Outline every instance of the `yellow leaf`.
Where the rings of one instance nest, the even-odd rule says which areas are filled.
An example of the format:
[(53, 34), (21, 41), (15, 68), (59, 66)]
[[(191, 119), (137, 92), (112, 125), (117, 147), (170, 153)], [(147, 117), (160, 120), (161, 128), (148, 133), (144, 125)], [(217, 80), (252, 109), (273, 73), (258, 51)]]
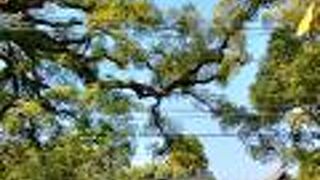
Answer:
[(37, 115), (41, 113), (42, 112), (42, 108), (40, 104), (38, 102), (34, 101), (23, 101), (25, 102), (21, 102), (20, 106), (20, 110), (24, 113), (29, 116), (33, 116), (32, 117)]
[(312, 19), (313, 21), (313, 14), (315, 7), (315, 2), (313, 2), (308, 8), (305, 15), (304, 16), (302, 20), (301, 20), (296, 33), (297, 36), (301, 36), (308, 32), (310, 30)]

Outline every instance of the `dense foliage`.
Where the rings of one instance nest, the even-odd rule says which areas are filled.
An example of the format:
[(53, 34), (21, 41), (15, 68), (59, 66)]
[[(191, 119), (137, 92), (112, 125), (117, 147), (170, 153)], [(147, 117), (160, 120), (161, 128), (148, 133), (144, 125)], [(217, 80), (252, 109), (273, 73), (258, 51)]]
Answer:
[[(175, 96), (190, 96), (213, 115), (225, 117), (221, 120), (223, 126), (237, 129), (241, 138), (255, 157), (262, 158), (275, 156), (300, 162), (299, 178), (303, 180), (319, 178), (319, 106), (320, 63), (319, 58), (319, 6), (316, 0), (294, 0), (286, 1), (264, 0), (220, 0), (213, 11), (213, 19), (209, 22), (203, 19), (193, 5), (187, 5), (179, 9), (173, 9), (165, 12), (150, 1), (141, 0), (7, 0), (0, 3), (0, 57), (1, 61), (0, 82), (0, 179), (7, 179), (162, 179), (213, 178), (207, 173), (208, 163), (200, 142), (194, 137), (178, 135), (180, 131), (170, 126), (170, 120), (163, 116), (161, 105), (165, 99)], [(225, 86), (234, 72), (251, 59), (246, 50), (245, 24), (259, 15), (261, 11), (267, 10), (267, 20), (275, 22), (276, 26), (272, 31), (266, 57), (262, 62), (257, 78), (251, 89), (251, 97), (254, 109), (250, 111), (227, 103), (214, 92), (203, 91), (202, 86), (210, 84)], [(134, 152), (133, 141), (134, 128), (130, 127), (133, 111), (141, 111), (149, 115), (148, 126), (164, 139), (163, 147), (159, 147), (155, 152), (164, 160), (144, 167), (131, 167), (130, 158)], [(140, 70), (147, 79), (124, 78), (113, 75), (114, 71), (108, 69), (109, 65), (115, 66), (120, 71)], [(138, 102), (151, 99), (151, 106), (145, 105)]]
[(291, 167), (289, 165), (299, 163), (299, 168), (298, 179), (308, 180), (320, 178), (319, 167), (319, 127), (320, 123), (319, 118), (320, 65), (319, 20), (319, 6), (318, 1), (309, 0), (307, 1), (294, 0), (290, 1), (276, 1), (270, 5), (268, 9), (264, 11), (264, 17), (268, 25), (273, 26), (266, 55), (260, 62), (260, 69), (256, 77), (256, 81), (251, 87), (251, 98), (253, 110), (235, 107), (234, 105), (227, 105), (225, 108), (229, 113), (225, 115), (225, 121), (221, 122), (228, 127), (235, 127), (239, 128), (239, 135), (255, 158), (265, 160), (276, 157), (281, 159), (285, 167)]
[[(157, 152), (169, 159), (164, 163), (174, 170), (170, 176), (192, 175), (196, 172), (205, 171), (208, 165), (202, 147), (197, 140), (177, 136), (161, 111), (162, 101), (174, 95), (184, 95), (191, 96), (209, 108), (212, 113), (220, 114), (220, 109), (215, 99), (203, 97), (202, 93), (198, 92), (196, 86), (214, 82), (224, 85), (232, 72), (246, 62), (247, 58), (243, 45), (244, 36), (241, 30), (244, 22), (256, 14), (257, 4), (247, 1), (242, 4), (243, 11), (239, 17), (236, 13), (230, 19), (225, 15), (215, 17), (214, 23), (206, 23), (192, 5), (165, 13), (149, 1), (139, 0), (8, 0), (0, 3), (0, 57), (2, 66), (0, 75), (1, 161), (1, 179), (121, 179), (118, 175), (130, 167), (130, 158), (134, 149), (132, 145), (132, 133), (129, 122), (133, 111), (140, 110), (150, 115), (149, 125), (166, 140), (164, 144)], [(132, 78), (125, 79), (105, 74), (110, 64), (121, 70), (127, 70), (131, 67), (148, 71), (149, 80), (143, 81)], [(144, 107), (136, 100), (152, 98), (154, 102), (150, 107)]]

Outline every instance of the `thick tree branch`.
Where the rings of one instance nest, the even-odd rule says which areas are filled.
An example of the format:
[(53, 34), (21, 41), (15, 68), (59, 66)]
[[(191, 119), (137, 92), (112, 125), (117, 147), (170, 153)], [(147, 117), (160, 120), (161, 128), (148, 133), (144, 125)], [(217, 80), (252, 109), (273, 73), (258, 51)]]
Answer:
[(129, 89), (136, 93), (139, 98), (155, 97), (156, 98), (162, 97), (166, 94), (165, 93), (161, 88), (157, 88), (151, 85), (140, 83), (133, 81), (126, 82), (119, 80), (114, 80), (107, 82), (105, 81), (100, 83), (103, 88), (110, 89)]
[(182, 75), (177, 79), (172, 82), (167, 86), (164, 89), (165, 92), (169, 93), (173, 91), (175, 88), (191, 86), (198, 84), (203, 84), (208, 83), (218, 78), (218, 76), (217, 75), (213, 75), (203, 80), (197, 80), (195, 76), (199, 72), (202, 67), (211, 63), (218, 63), (222, 61), (224, 57), (224, 50), (229, 47), (228, 46), (229, 37), (228, 36), (214, 52), (212, 52), (208, 53), (207, 57), (206, 57), (197, 64)]

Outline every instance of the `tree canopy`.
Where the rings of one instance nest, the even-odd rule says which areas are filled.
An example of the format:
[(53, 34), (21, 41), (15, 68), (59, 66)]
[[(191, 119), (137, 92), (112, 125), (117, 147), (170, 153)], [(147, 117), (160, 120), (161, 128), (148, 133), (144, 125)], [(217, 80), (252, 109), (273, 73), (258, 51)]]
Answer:
[(318, 2), (313, 0), (307, 1), (294, 0), (290, 1), (277, 1), (271, 4), (268, 9), (264, 11), (265, 19), (272, 27), (266, 55), (260, 62), (259, 72), (256, 77), (256, 81), (251, 86), (250, 92), (253, 109), (240, 108), (230, 104), (226, 108), (231, 115), (227, 115), (223, 124), (230, 127), (240, 127), (239, 134), (255, 158), (266, 160), (270, 158), (279, 157), (285, 165), (298, 163), (300, 168), (299, 171), (298, 179), (316, 179), (320, 177), (318, 160), (319, 150), (319, 86), (320, 82), (319, 75), (319, 52), (320, 52), (318, 19), (319, 15), (319, 6)]
[[(0, 137), (0, 179), (121, 179), (127, 178), (146, 179), (182, 179), (191, 178), (207, 172), (208, 164), (201, 144), (196, 137), (180, 135), (179, 130), (172, 127), (169, 119), (162, 112), (163, 101), (174, 96), (191, 97), (215, 117), (222, 117), (221, 124), (238, 130), (239, 135), (255, 157), (262, 158), (273, 156), (293, 158), (301, 163), (299, 176), (301, 180), (319, 178), (318, 142), (319, 138), (319, 62), (319, 3), (314, 0), (292, 0), (288, 1), (262, 0), (220, 0), (213, 10), (213, 19), (209, 21), (203, 18), (193, 5), (185, 5), (180, 9), (162, 10), (151, 1), (140, 0), (7, 0), (0, 2), (0, 58), (1, 62), (0, 81)], [(251, 89), (252, 110), (237, 107), (224, 99), (215, 92), (204, 92), (202, 87), (211, 83), (224, 87), (237, 70), (251, 60), (246, 48), (246, 23), (256, 19), (266, 9), (268, 19), (276, 25), (271, 34), (266, 56), (261, 62), (260, 70)], [(134, 151), (132, 135), (135, 129), (129, 125), (135, 111), (141, 111), (148, 114), (148, 127), (164, 139), (163, 146), (156, 149), (157, 156), (163, 157), (163, 161), (143, 167), (131, 167), (130, 159)], [(128, 72), (131, 67), (146, 72), (146, 80), (131, 78), (120, 78), (106, 73), (110, 64)], [(140, 100), (151, 100), (151, 105), (144, 105)], [(276, 12), (274, 16), (267, 12)]]
[[(209, 108), (211, 113), (220, 114), (218, 105), (212, 106), (215, 100), (204, 98), (202, 93), (197, 92), (196, 86), (214, 82), (225, 85), (229, 76), (246, 61), (246, 53), (243, 47), (244, 36), (240, 29), (243, 23), (256, 13), (257, 7), (255, 3), (242, 3), (245, 10), (239, 19), (236, 15), (225, 22), (218, 22), (228, 17), (217, 17), (214, 23), (204, 23), (196, 9), (191, 5), (165, 13), (151, 2), (143, 0), (110, 0), (106, 1), (82, 0), (8, 0), (0, 3), (0, 44), (1, 72), (0, 76), (1, 96), (0, 110), (1, 126), (1, 159), (5, 161), (1, 166), (1, 179), (49, 179), (53, 178), (86, 179), (104, 179), (110, 177), (116, 178), (116, 171), (130, 166), (130, 155), (133, 149), (131, 141), (129, 122), (133, 111), (141, 108), (137, 100), (151, 98), (155, 101), (150, 107), (141, 107), (150, 116), (149, 125), (165, 139), (165, 145), (158, 151), (160, 155), (168, 154), (168, 163), (180, 172), (187, 168), (188, 174), (207, 168), (207, 162), (199, 143), (192, 139), (178, 139), (160, 109), (163, 100), (177, 94), (191, 96)], [(131, 66), (149, 71), (151, 75), (147, 83), (132, 79), (121, 79), (103, 74), (105, 63), (113, 64), (124, 70)], [(176, 140), (181, 141), (177, 149)], [(183, 148), (188, 149), (192, 152), (184, 152)]]

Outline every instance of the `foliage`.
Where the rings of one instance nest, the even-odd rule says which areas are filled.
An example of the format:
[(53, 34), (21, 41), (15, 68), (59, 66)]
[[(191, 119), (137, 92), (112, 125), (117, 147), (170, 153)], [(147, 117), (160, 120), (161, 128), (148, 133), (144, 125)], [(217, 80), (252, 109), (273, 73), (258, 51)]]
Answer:
[[(4, 65), (1, 69), (0, 83), (1, 91), (0, 108), (1, 148), (1, 174), (2, 179), (122, 179), (123, 170), (130, 165), (129, 160), (133, 152), (132, 141), (129, 136), (131, 132), (129, 122), (131, 113), (137, 106), (136, 99), (152, 98), (157, 102), (146, 109), (150, 109), (150, 123), (164, 138), (168, 148), (165, 155), (168, 159), (167, 165), (159, 165), (160, 169), (171, 176), (192, 175), (198, 170), (205, 171), (208, 163), (203, 153), (203, 148), (197, 140), (180, 136), (177, 138), (170, 135), (170, 128), (164, 123), (160, 107), (163, 100), (174, 94), (197, 96), (193, 91), (193, 87), (213, 82), (225, 84), (231, 73), (246, 61), (245, 51), (243, 47), (244, 37), (241, 33), (223, 35), (213, 31), (213, 27), (219, 23), (205, 25), (196, 9), (190, 5), (178, 10), (172, 10), (173, 14), (163, 12), (150, 1), (142, 0), (110, 0), (106, 1), (80, 0), (55, 0), (51, 1), (41, 0), (9, 0), (0, 4), (0, 59)], [(147, 70), (151, 73), (149, 82), (142, 83), (133, 79), (124, 79), (104, 76), (102, 66), (107, 63), (114, 64), (121, 70), (126, 70), (130, 66)], [(253, 12), (240, 19), (231, 19), (229, 23), (243, 23), (253, 15), (256, 7), (249, 7)], [(201, 74), (202, 68), (212, 68), (210, 73)], [(171, 168), (176, 169), (172, 173)]]
[(292, 133), (298, 135), (293, 139), (294, 143), (303, 144), (305, 133), (312, 135), (308, 139), (312, 142), (315, 140), (317, 135), (310, 132), (312, 128), (317, 128), (319, 124), (319, 115), (316, 106), (319, 102), (318, 95), (320, 79), (318, 77), (320, 64), (318, 59), (320, 51), (319, 43), (316, 39), (305, 41), (295, 36), (293, 31), (287, 30), (281, 28), (275, 30), (269, 43), (268, 55), (266, 60), (262, 63), (260, 72), (258, 73), (256, 82), (251, 89), (251, 95), (252, 101), (260, 116), (273, 125), (283, 121), (288, 124), (291, 128)]
[[(5, 180), (16, 179), (35, 179), (42, 180), (47, 179), (51, 180), (62, 179), (82, 180), (93, 179), (97, 180), (104, 179), (112, 179), (116, 172), (117, 172), (128, 162), (121, 162), (124, 161), (129, 161), (126, 158), (128, 151), (123, 151), (123, 147), (101, 146), (90, 144), (89, 140), (95, 140), (92, 133), (90, 136), (70, 135), (59, 139), (53, 144), (51, 144), (44, 148), (40, 149), (31, 145), (28, 143), (22, 143), (12, 142), (1, 145), (1, 157), (2, 163), (0, 167), (1, 171), (0, 177)], [(99, 141), (103, 137), (97, 137)], [(106, 141), (110, 143), (111, 139)]]
[(312, 22), (314, 17), (313, 18), (313, 14), (315, 7), (315, 2), (312, 2), (308, 8), (305, 15), (299, 24), (296, 35), (300, 36), (304, 34), (310, 30), (311, 22)]
[(126, 170), (125, 173), (127, 175), (123, 176), (133, 180), (152, 179), (191, 179), (195, 178), (196, 179), (213, 180), (214, 178), (212, 174), (207, 171), (207, 161), (203, 151), (203, 147), (197, 138), (192, 136), (184, 136), (180, 135), (175, 137), (171, 146), (171, 150), (170, 152), (163, 162), (146, 165), (139, 167), (134, 167)]
[(169, 153), (167, 162), (168, 164), (171, 168), (173, 175), (173, 176), (177, 176), (184, 171), (186, 171), (183, 173), (189, 173), (192, 175), (196, 175), (198, 170), (203, 170), (207, 169), (208, 163), (204, 154), (202, 145), (195, 137), (189, 136), (178, 136), (176, 137), (175, 137), (171, 145), (171, 152)]
[(311, 152), (300, 152), (297, 156), (301, 164), (300, 163), (300, 168), (298, 174), (298, 179), (301, 180), (310, 180), (315, 179), (315, 180), (319, 179), (320, 175), (319, 161), (320, 161), (319, 157), (320, 155), (319, 151), (313, 151)]
[(291, 0), (286, 3), (279, 1), (274, 3), (271, 9), (265, 13), (266, 20), (270, 20), (275, 21), (290, 27), (291, 28), (295, 29), (297, 36), (308, 36), (311, 34), (316, 34), (319, 30), (319, 4), (317, 0), (308, 0), (304, 1), (300, 0)]
[[(198, 170), (205, 171), (208, 165), (201, 144), (193, 138), (172, 135), (172, 129), (165, 123), (161, 108), (162, 102), (173, 95), (190, 96), (209, 109), (214, 115), (220, 115), (220, 102), (211, 94), (202, 93), (198, 88), (209, 83), (226, 85), (231, 75), (249, 60), (245, 45), (244, 25), (258, 14), (259, 8), (272, 4), (273, 0), (246, 0), (242, 1), (230, 0), (222, 1), (215, 10), (213, 20), (208, 23), (203, 20), (194, 6), (188, 5), (167, 13), (157, 8), (151, 1), (141, 0), (27, 0), (9, 0), (0, 4), (0, 58), (4, 65), (1, 69), (0, 80), (1, 93), (0, 106), (0, 127), (3, 132), (0, 143), (1, 157), (6, 163), (1, 166), (1, 179), (90, 179), (121, 179), (122, 170), (130, 165), (129, 160), (132, 152), (129, 121), (138, 99), (146, 100), (153, 99), (154, 103), (146, 108), (150, 118), (149, 123), (164, 139), (164, 151), (167, 158), (166, 165), (159, 165), (160, 172), (174, 177), (192, 175)], [(149, 71), (148, 81), (105, 76), (104, 64), (114, 64), (121, 70), (128, 71), (130, 67)], [(296, 72), (304, 70), (297, 68)]]
[(222, 111), (225, 112), (224, 119), (221, 123), (228, 128), (232, 127), (238, 130), (240, 137), (254, 157), (261, 160), (270, 160), (276, 157), (282, 159), (284, 164), (295, 162), (299, 163), (299, 175), (298, 179), (318, 179), (320, 175), (317, 170), (319, 166), (318, 162), (319, 148), (319, 87), (320, 83), (319, 74), (319, 56), (320, 51), (318, 22), (318, 2), (313, 0), (307, 1), (294, 0), (290, 1), (276, 1), (269, 4), (268, 9), (260, 9), (266, 13), (269, 21), (274, 22), (275, 27), (271, 33), (266, 56), (261, 60), (259, 70), (255, 82), (251, 85), (250, 93), (253, 109), (247, 109), (226, 103)]

